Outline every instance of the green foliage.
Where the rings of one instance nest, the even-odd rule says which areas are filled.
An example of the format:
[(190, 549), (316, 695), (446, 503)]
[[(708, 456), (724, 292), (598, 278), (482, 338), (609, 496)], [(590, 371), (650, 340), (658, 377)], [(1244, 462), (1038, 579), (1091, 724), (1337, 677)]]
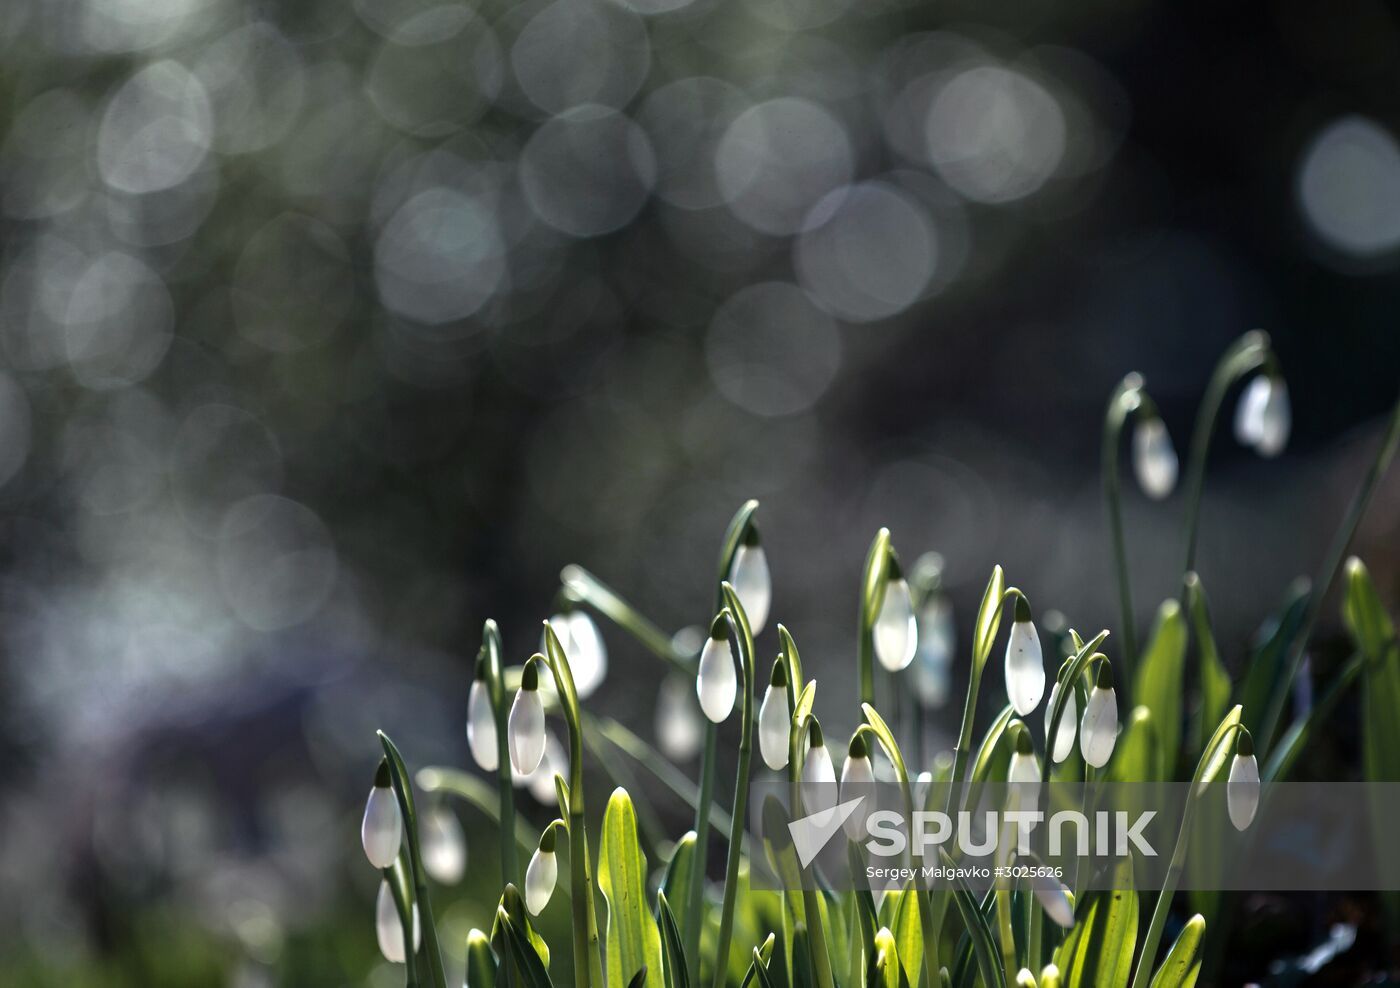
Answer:
[(1131, 859), (1125, 859), (1114, 872), (1114, 888), (1086, 893), (1076, 912), (1076, 922), (1056, 955), (1056, 964), (1068, 988), (1123, 988), (1128, 984), (1136, 944), (1139, 919), (1138, 895), (1133, 887)]
[(606, 967), (609, 984), (621, 984), (644, 966), (649, 972), (646, 982), (648, 988), (664, 988), (661, 937), (656, 920), (646, 903), (646, 860), (638, 843), (636, 815), (630, 798), (624, 790), (616, 789), (609, 800), (604, 814), (600, 844), (598, 884), (607, 902)]
[(1173, 778), (1180, 750), (1183, 710), (1182, 706), (1184, 666), (1187, 642), (1187, 628), (1180, 606), (1176, 600), (1167, 600), (1159, 608), (1155, 625), (1143, 651), (1134, 684), (1133, 697), (1138, 704), (1146, 706), (1152, 713), (1165, 767), (1164, 778)]
[(1187, 922), (1152, 979), (1150, 988), (1193, 988), (1199, 975), (1202, 961), (1202, 945), (1206, 924), (1203, 916), (1197, 913)]

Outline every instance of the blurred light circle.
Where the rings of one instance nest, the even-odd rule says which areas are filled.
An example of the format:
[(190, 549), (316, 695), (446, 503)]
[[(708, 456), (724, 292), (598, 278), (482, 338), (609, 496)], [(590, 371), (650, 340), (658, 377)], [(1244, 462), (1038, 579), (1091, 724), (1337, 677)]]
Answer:
[(0, 485), (7, 483), (21, 468), (27, 460), (31, 445), (31, 406), (24, 389), (8, 374), (0, 371)]
[(657, 176), (654, 153), (643, 131), (625, 116), (603, 106), (585, 105), (556, 116), (537, 129), (523, 150), (520, 163), (520, 176), (527, 200), (540, 219), (553, 228), (577, 237), (595, 236), (615, 230), (632, 220), (643, 206)]
[(649, 134), (657, 159), (656, 195), (672, 204), (690, 211), (720, 205), (725, 198), (718, 187), (714, 165), (717, 148), (731, 122), (749, 105), (742, 91), (728, 82), (708, 77), (693, 77), (675, 81), (659, 88), (649, 95), (639, 114), (639, 122)]
[(5, 356), (11, 368), (28, 371), (52, 369), (67, 362), (63, 329), (72, 288), (88, 265), (88, 258), (67, 240), (51, 234), (38, 236), (29, 247), (9, 261), (0, 290), (0, 332), (3, 336)]
[(174, 308), (170, 295), (161, 277), (143, 262), (126, 253), (109, 251), (91, 262), (71, 290), (63, 320), (67, 361), (76, 378), (87, 387), (99, 389), (122, 388), (146, 378), (161, 362), (173, 337)]
[(556, 0), (536, 13), (519, 33), (511, 49), (510, 61), (521, 88), (534, 105), (553, 115), (587, 102), (619, 108), (627, 104), (640, 88), (650, 67), (650, 44), (644, 23), (623, 6), (597, 0)]
[(273, 352), (294, 352), (324, 341), (344, 322), (355, 297), (348, 250), (329, 226), (305, 216), (286, 212), (265, 225), (247, 241), (235, 267), (231, 287), (231, 301), (240, 336)]
[(257, 495), (236, 503), (225, 515), (219, 533), (216, 565), (223, 594), (236, 616), (245, 624), (259, 631), (272, 631), (297, 625), (312, 617), (325, 601), (336, 581), (337, 557), (327, 528), (314, 512), (298, 503), (276, 495)]
[(90, 185), (88, 146), (89, 107), (81, 96), (70, 89), (51, 89), (31, 99), (10, 125), (0, 152), (0, 188), (6, 215), (19, 219), (36, 219), (55, 215), (73, 208), (87, 195)]
[(186, 27), (199, 22), (199, 15), (206, 14), (212, 0), (164, 0), (154, 3), (149, 0), (90, 0), (78, 5), (83, 43), (91, 51), (114, 53), (140, 51), (171, 43)]
[(769, 282), (745, 287), (724, 303), (714, 315), (706, 339), (706, 355), (710, 374), (721, 394), (740, 407), (762, 416), (789, 416), (803, 411), (816, 403), (834, 379), (841, 364), (841, 344), (837, 325), (798, 288), (787, 283)]
[(754, 16), (771, 26), (787, 32), (795, 32), (822, 26), (840, 18), (852, 4), (853, 0), (754, 0), (747, 8)]
[(175, 503), (187, 526), (199, 535), (214, 537), (231, 505), (255, 495), (275, 493), (283, 484), (283, 461), (280, 448), (272, 432), (254, 414), (226, 404), (205, 404), (192, 410), (180, 425), (171, 447), (169, 470)]
[(853, 152), (844, 127), (824, 109), (806, 100), (784, 97), (759, 104), (742, 113), (727, 129), (716, 151), (715, 164), (718, 186), (730, 209), (749, 225), (767, 234), (784, 235), (796, 233), (810, 205), (831, 189), (849, 182), (853, 172)]
[(433, 325), (463, 318), (477, 311), (500, 285), (507, 271), (504, 249), (490, 202), (445, 188), (434, 188), (418, 193), (399, 208), (384, 227), (375, 243), (375, 277), (381, 300), (390, 310), (409, 318)]
[(256, 21), (225, 34), (204, 50), (192, 68), (208, 94), (215, 122), (214, 147), (225, 153), (250, 153), (273, 145), (287, 134), (300, 113), (305, 97), (305, 72), (297, 49), (271, 23)]
[(127, 512), (147, 504), (166, 489), (164, 446), (169, 436), (168, 417), (160, 402), (141, 388), (130, 388), (88, 403), (68, 419), (63, 432), (63, 460), (71, 488), (75, 490), (83, 508), (95, 515), (109, 515)]
[(112, 187), (128, 193), (146, 193), (170, 187), (186, 180), (205, 159), (212, 141), (212, 115), (207, 93), (199, 80), (176, 61), (164, 60), (147, 66), (123, 84), (108, 103), (98, 134), (97, 159), (102, 179)]
[(504, 58), (492, 29), (467, 7), (443, 5), (421, 13), (400, 27), (392, 39), (383, 42), (370, 68), (365, 89), (385, 120), (406, 132), (423, 137), (447, 137), (479, 118), (500, 91)]
[(1394, 250), (1400, 243), (1400, 148), (1391, 134), (1372, 121), (1361, 116), (1348, 116), (1330, 123), (1314, 139), (1305, 152), (1297, 176), (1297, 193), (1303, 214), (1314, 234), (1330, 247), (1357, 258), (1369, 258)]
[(1066, 126), (1063, 111), (1052, 93), (1023, 73), (998, 66), (982, 65), (959, 72), (941, 88), (930, 107), (924, 127), (931, 161), (942, 178), (961, 195), (978, 202), (995, 203), (1014, 201), (1038, 191), (1054, 174), (1066, 150)]
[(214, 207), (220, 187), (220, 174), (217, 168), (207, 166), (197, 170), (189, 179), (176, 185), (146, 194), (130, 194), (111, 189), (105, 190), (104, 204), (106, 216), (113, 233), (126, 244), (137, 247), (163, 246), (179, 242), (193, 235)]
[(802, 286), (820, 305), (843, 318), (858, 321), (882, 319), (899, 313), (921, 297), (934, 272), (938, 254), (935, 228), (921, 205), (904, 192), (880, 182), (865, 182), (829, 193), (809, 214), (806, 227), (795, 243), (795, 264)]
[(690, 5), (695, 0), (615, 0), (637, 13), (646, 16), (653, 16), (668, 13), (679, 10)]

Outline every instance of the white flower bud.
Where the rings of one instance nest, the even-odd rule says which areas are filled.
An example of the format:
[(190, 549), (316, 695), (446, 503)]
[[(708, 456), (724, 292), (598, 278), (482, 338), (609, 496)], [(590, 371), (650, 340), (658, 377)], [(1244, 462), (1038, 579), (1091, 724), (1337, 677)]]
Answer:
[(544, 706), (539, 694), (537, 659), (533, 659), (526, 664), (521, 684), (508, 717), (508, 743), (513, 771), (520, 776), (528, 776), (537, 769), (544, 755), (546, 741)]
[(786, 668), (780, 659), (775, 664), (760, 709), (758, 719), (758, 733), (760, 753), (766, 765), (775, 772), (786, 767), (789, 760), (789, 743), (791, 723), (791, 713), (788, 701)]
[(1049, 734), (1053, 710), (1058, 698), (1060, 686), (1057, 680), (1052, 686), (1045, 714), (1046, 744), (1050, 751), (1054, 763), (1061, 763), (1072, 753), (1076, 737), (1078, 720), (1077, 699), (1073, 687), (1069, 689), (1065, 704), (1054, 741), (1052, 746)]
[(1237, 403), (1234, 419), (1234, 432), (1237, 440), (1241, 445), (1254, 447), (1259, 443), (1263, 430), (1262, 418), (1270, 387), (1267, 376), (1261, 374), (1252, 379), (1245, 388)]
[(1023, 597), (1017, 597), (1014, 620), (1009, 634), (1005, 657), (1005, 676), (1008, 699), (1017, 714), (1024, 717), (1034, 710), (1043, 697), (1046, 678), (1041, 644), (1030, 614), (1029, 606)]
[[(565, 613), (555, 614), (549, 622), (559, 639), (561, 647), (569, 662), (576, 692), (581, 700), (593, 694), (606, 678), (607, 668), (607, 651), (601, 633), (592, 617), (584, 610), (576, 608)], [(546, 651), (542, 637), (541, 652)]]
[(819, 826), (828, 821), (835, 804), (838, 790), (833, 761), (824, 741), (819, 724), (813, 721), (810, 728), (809, 745), (801, 771), (801, 791), (804, 807), (808, 814), (814, 818), (813, 822)]
[[(886, 585), (882, 604), (873, 629), (875, 652), (883, 668), (891, 672), (902, 670), (910, 664), (917, 648), (918, 632), (910, 589), (903, 576), (893, 575)], [(898, 568), (892, 563), (892, 574), (898, 574)]]
[(935, 593), (924, 605), (918, 617), (917, 647), (911, 680), (919, 698), (925, 705), (936, 708), (944, 706), (948, 698), (952, 658), (957, 643), (951, 603), (945, 595)]
[(421, 853), (424, 869), (435, 880), (446, 885), (453, 885), (460, 881), (465, 871), (467, 849), (463, 831), (456, 815), (444, 806), (434, 806), (424, 815), (422, 823)]
[(733, 712), (738, 688), (737, 674), (728, 641), (728, 626), (724, 616), (720, 615), (715, 619), (710, 636), (702, 650), (698, 666), (696, 689), (700, 705), (706, 717), (713, 723), (722, 723)]
[(549, 903), (556, 886), (558, 874), (557, 858), (554, 849), (554, 825), (550, 824), (527, 867), (524, 890), (526, 907), (531, 914), (536, 916), (540, 915)]
[(1164, 423), (1159, 417), (1154, 416), (1137, 425), (1133, 438), (1133, 461), (1134, 471), (1139, 485), (1147, 496), (1155, 500), (1160, 500), (1168, 496), (1174, 488), (1178, 477), (1178, 458)]
[(399, 854), (403, 830), (403, 820), (395, 793), (391, 787), (387, 762), (381, 761), (373, 787), (367, 801), (362, 823), (362, 844), (367, 858), (374, 867), (381, 870), (391, 867)]
[(869, 815), (875, 811), (876, 788), (873, 768), (863, 736), (857, 733), (852, 739), (841, 775), (838, 798), (841, 803), (864, 797), (864, 801), (846, 818), (843, 825), (848, 837), (854, 841), (864, 840), (867, 836), (866, 826)]
[(1249, 827), (1257, 811), (1260, 795), (1260, 778), (1251, 738), (1247, 733), (1241, 733), (1228, 777), (1226, 789), (1228, 815), (1236, 829), (1242, 831)]
[(736, 551), (730, 569), (728, 580), (738, 596), (753, 634), (758, 635), (766, 624), (770, 611), (772, 591), (771, 576), (763, 547), (759, 541), (757, 529), (750, 525), (741, 544)]
[(544, 755), (535, 771), (525, 776), (515, 776), (512, 781), (517, 788), (526, 788), (535, 800), (544, 805), (556, 805), (558, 797), (555, 782), (556, 773), (567, 778), (569, 771), (569, 757), (563, 746), (554, 733), (547, 730)]
[(1090, 691), (1080, 727), (1080, 748), (1082, 757), (1087, 764), (1099, 769), (1107, 764), (1114, 750), (1118, 729), (1117, 708), (1111, 669), (1107, 661), (1100, 661), (1096, 684)]
[(1066, 929), (1072, 928), (1074, 922), (1073, 907), (1067, 887), (1052, 877), (1047, 876), (1033, 879), (1033, 893), (1048, 917), (1058, 925)]
[(1038, 802), (1041, 779), (1041, 769), (1035, 755), (1030, 730), (1022, 722), (1014, 722), (1008, 730), (1012, 740), (1013, 750), (1008, 766), (1007, 781), (1010, 790), (1008, 804), (1012, 809), (1033, 810)]
[(479, 678), (472, 683), (468, 699), (466, 729), (470, 752), (479, 767), (488, 772), (495, 772), (499, 766), (495, 720), (488, 686), (483, 679)]
[(1291, 407), (1286, 384), (1281, 377), (1270, 378), (1270, 384), (1259, 417), (1259, 430), (1256, 448), (1260, 455), (1271, 458), (1282, 452), (1286, 445), (1291, 432)]
[(656, 733), (661, 751), (670, 759), (683, 762), (694, 758), (703, 745), (703, 722), (697, 709), (691, 683), (688, 678), (672, 673), (663, 680), (659, 691), (656, 712)]
[[(389, 884), (386, 879), (381, 884), (376, 901), (376, 936), (381, 953), (388, 962), (401, 964), (406, 962), (403, 929)], [(415, 954), (421, 944), (421, 927), (418, 907), (415, 901), (412, 906), (412, 934)]]

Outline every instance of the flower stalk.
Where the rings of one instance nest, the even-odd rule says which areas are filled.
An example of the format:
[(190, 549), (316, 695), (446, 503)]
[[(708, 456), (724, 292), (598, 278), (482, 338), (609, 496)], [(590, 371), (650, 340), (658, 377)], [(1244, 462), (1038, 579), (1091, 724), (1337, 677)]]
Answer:
[(858, 656), (859, 693), (862, 703), (875, 703), (874, 659), (875, 655), (875, 627), (883, 604), (892, 552), (889, 528), (880, 528), (872, 542), (865, 561), (859, 617)]
[(1142, 403), (1144, 380), (1135, 372), (1125, 376), (1112, 393), (1105, 413), (1101, 457), (1101, 468), (1103, 491), (1118, 590), (1125, 660), (1129, 667), (1136, 661), (1137, 646), (1130, 581), (1121, 511), (1121, 485), (1119, 459), (1122, 432), (1129, 417)]
[(514, 830), (514, 800), (508, 744), (509, 702), (504, 680), (501, 637), (495, 620), (487, 619), (483, 629), (483, 641), (478, 656), (478, 665), (484, 665), (485, 681), (495, 725), (496, 769), (499, 809), (500, 860), (503, 886), (518, 881), (518, 863)]

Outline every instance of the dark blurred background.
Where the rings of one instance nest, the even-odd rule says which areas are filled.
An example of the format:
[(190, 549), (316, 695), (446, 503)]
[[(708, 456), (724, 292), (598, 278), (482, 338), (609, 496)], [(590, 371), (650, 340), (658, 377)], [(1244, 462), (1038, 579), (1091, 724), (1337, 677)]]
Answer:
[[(466, 764), (465, 699), (483, 618), (500, 621), (511, 663), (530, 654), (567, 562), (586, 564), (669, 630), (707, 621), (720, 534), (738, 504), (754, 496), (774, 578), (774, 615), (795, 633), (835, 730), (853, 726), (855, 603), (865, 545), (886, 524), (906, 560), (939, 551), (961, 639), (993, 562), (1038, 605), (1087, 630), (1118, 626), (1097, 475), (1103, 405), (1122, 374), (1140, 370), (1181, 452), (1215, 358), (1252, 327), (1270, 332), (1293, 396), (1294, 438), (1282, 458), (1261, 461), (1222, 430), (1212, 456), (1198, 561), (1231, 662), (1295, 575), (1315, 571), (1400, 381), (1394, 298), (1400, 277), (1400, 22), (1387, 4), (913, 3), (896, 0), (566, 0), (471, 4), (445, 0), (9, 0), (0, 7), (0, 505), (0, 743), (0, 983), (32, 985), (397, 984), (373, 940), (374, 876), (358, 852), (357, 823), (384, 726), (414, 763)], [(1125, 508), (1141, 626), (1179, 583), (1182, 495), (1150, 503), (1128, 484)], [(612, 670), (590, 705), (651, 739), (661, 667), (607, 625)], [(461, 810), (470, 849), (464, 890), (442, 894), (450, 951), (494, 909), (492, 841), (480, 816)], [(1384, 484), (1357, 544), (1393, 603), (1400, 483)], [(955, 710), (931, 716), (933, 744), (955, 731)], [(687, 827), (684, 807), (657, 799), (675, 835)], [(1290, 946), (1326, 932), (1322, 909)], [(1319, 640), (1340, 634), (1329, 605)]]

